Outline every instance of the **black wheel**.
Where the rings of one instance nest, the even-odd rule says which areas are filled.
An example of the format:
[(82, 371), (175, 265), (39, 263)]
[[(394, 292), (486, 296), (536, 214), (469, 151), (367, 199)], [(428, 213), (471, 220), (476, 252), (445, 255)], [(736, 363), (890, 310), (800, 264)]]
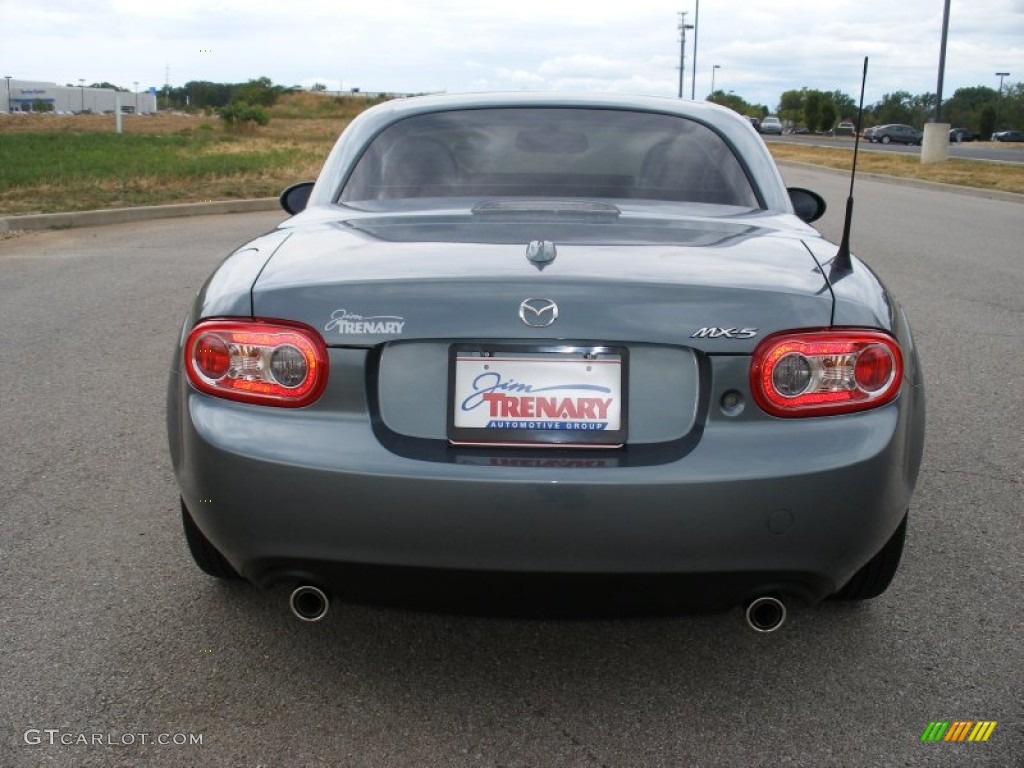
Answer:
[(189, 550), (197, 566), (208, 575), (222, 579), (239, 579), (240, 577), (231, 565), (203, 534), (193, 520), (183, 501), (180, 500), (182, 519), (185, 537)]
[(891, 141), (891, 138), (887, 135), (883, 135), (880, 140), (882, 144), (888, 145)]
[(882, 549), (851, 578), (848, 583), (833, 595), (833, 599), (850, 601), (872, 599), (882, 594), (890, 584), (899, 566), (906, 536), (907, 522), (906, 513), (902, 522)]

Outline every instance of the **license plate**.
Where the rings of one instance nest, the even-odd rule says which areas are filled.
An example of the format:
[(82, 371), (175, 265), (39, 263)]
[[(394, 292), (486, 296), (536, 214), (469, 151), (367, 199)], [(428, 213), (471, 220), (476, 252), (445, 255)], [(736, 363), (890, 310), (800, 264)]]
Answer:
[(556, 349), (511, 347), (485, 348), (459, 345), (451, 347), (448, 434), (453, 444), (526, 445), (557, 447), (613, 447), (622, 445), (626, 438), (626, 349), (617, 347), (560, 347)]

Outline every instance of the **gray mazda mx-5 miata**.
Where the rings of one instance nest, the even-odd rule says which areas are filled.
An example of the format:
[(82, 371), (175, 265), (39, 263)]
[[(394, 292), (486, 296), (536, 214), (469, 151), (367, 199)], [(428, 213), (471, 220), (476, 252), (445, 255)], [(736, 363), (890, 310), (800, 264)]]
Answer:
[(902, 308), (863, 262), (840, 251), (808, 224), (824, 211), (824, 200), (808, 190), (786, 188), (760, 137), (743, 117), (713, 104), (643, 97), (520, 94), (435, 96), (391, 101), (365, 111), (345, 129), (315, 183), (296, 184), (281, 195), (289, 220), (230, 254), (200, 289), (182, 329), (169, 384), (167, 422), (187, 541), (197, 564), (210, 575), (291, 587), (291, 610), (308, 621), (323, 617), (330, 596), (398, 572), (452, 586), (525, 576), (553, 588), (567, 579), (609, 579), (617, 595), (658, 575), (680, 599), (711, 607), (745, 606), (749, 625), (769, 632), (783, 623), (787, 600), (868, 599), (884, 592), (899, 565), (924, 440), (924, 394), (918, 356)]

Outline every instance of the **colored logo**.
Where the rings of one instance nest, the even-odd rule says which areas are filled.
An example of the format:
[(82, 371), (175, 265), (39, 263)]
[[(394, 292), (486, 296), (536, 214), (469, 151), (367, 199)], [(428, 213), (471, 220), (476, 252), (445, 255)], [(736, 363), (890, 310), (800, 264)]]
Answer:
[(589, 431), (614, 431), (622, 428), (621, 382), (621, 359), (570, 359), (562, 358), (461, 356), (456, 359), (454, 397), (454, 426), (461, 429)]
[(997, 724), (996, 721), (933, 721), (928, 724), (921, 737), (921, 742), (935, 742), (939, 741), (952, 742), (984, 742), (988, 740)]

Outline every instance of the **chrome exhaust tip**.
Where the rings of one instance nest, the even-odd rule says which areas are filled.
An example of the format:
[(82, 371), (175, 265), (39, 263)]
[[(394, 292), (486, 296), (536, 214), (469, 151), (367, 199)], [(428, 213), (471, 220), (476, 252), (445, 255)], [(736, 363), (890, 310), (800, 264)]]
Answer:
[(763, 596), (752, 600), (746, 605), (745, 616), (748, 626), (756, 632), (767, 634), (777, 630), (785, 623), (787, 616), (787, 611), (784, 603), (778, 598), (771, 596)]
[(289, 603), (292, 612), (298, 619), (308, 622), (320, 621), (327, 614), (329, 607), (329, 599), (325, 592), (317, 587), (310, 585), (301, 585), (294, 589), (290, 596)]

